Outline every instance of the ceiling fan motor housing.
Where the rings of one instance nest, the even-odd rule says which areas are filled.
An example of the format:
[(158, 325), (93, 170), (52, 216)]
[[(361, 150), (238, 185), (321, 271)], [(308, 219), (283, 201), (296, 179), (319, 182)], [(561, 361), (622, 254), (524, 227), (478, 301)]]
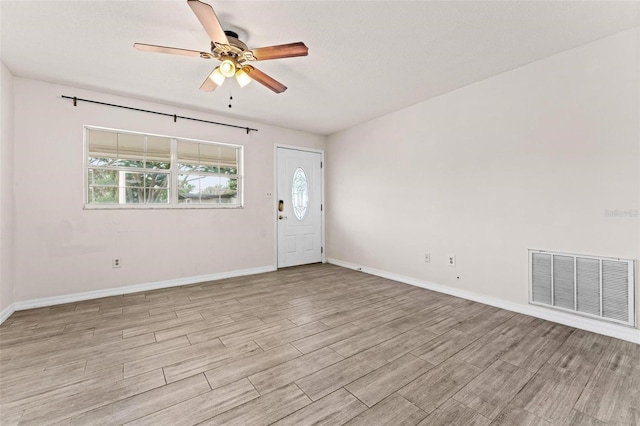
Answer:
[(211, 44), (211, 51), (216, 58), (223, 60), (230, 57), (236, 60), (240, 64), (241, 64), (249, 60), (255, 60), (255, 58), (252, 51), (248, 49), (247, 45), (245, 43), (238, 39), (238, 33), (226, 29), (225, 34), (228, 40), (229, 44), (224, 44), (212, 41)]
[(229, 30), (225, 30), (224, 32), (227, 37), (234, 37), (232, 38), (238, 39), (239, 37), (237, 33), (233, 31)]

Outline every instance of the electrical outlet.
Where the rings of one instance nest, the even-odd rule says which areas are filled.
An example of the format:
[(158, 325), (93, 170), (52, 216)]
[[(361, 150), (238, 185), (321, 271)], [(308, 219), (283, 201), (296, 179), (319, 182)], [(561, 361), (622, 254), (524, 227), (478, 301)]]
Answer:
[(120, 258), (113, 258), (112, 261), (112, 267), (115, 268), (119, 268), (121, 267), (121, 263)]
[(426, 263), (430, 263), (431, 260), (430, 253), (425, 253), (424, 262)]
[(272, 192), (266, 192), (266, 194), (265, 194), (267, 199), (272, 199)]
[(447, 259), (447, 262), (448, 266), (455, 267), (456, 265), (456, 256), (454, 255), (449, 255)]

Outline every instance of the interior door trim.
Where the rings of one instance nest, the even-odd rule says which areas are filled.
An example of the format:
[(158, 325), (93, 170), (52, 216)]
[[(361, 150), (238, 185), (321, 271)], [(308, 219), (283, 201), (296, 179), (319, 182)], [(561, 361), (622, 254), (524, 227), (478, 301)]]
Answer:
[(324, 149), (319, 149), (304, 147), (275, 143), (273, 154), (273, 177), (272, 204), (272, 215), (274, 240), (273, 251), (273, 260), (274, 270), (278, 270), (278, 212), (277, 205), (278, 199), (277, 195), (278, 181), (278, 170), (277, 157), (278, 149), (284, 149), (295, 150), (305, 152), (319, 153), (321, 156), (322, 167), (321, 168), (321, 203), (323, 207), (321, 213), (321, 247), (323, 247), (321, 258), (323, 263), (327, 262), (325, 214), (326, 213), (325, 194), (325, 153)]

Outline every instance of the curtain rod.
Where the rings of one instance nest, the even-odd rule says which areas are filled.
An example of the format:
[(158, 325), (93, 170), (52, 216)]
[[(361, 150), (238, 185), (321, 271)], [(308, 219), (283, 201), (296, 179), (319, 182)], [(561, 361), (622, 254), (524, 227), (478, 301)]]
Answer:
[(258, 131), (258, 129), (240, 126), (217, 122), (182, 116), (160, 112), (125, 106), (113, 104), (91, 100), (68, 96), (62, 95), (61, 98), (69, 99), (73, 100), (73, 105), (77, 107), (77, 102), (79, 101), (114, 107), (131, 110), (143, 112), (165, 116), (172, 117), (176, 123), (178, 118), (188, 120), (207, 123), (212, 124), (229, 127), (241, 129), (245, 130), (248, 135), (250, 131)]

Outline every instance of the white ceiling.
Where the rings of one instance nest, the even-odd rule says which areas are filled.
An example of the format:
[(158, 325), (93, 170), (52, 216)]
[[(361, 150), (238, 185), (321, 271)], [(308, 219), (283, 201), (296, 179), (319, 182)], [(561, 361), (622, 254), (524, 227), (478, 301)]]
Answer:
[[(197, 90), (218, 61), (140, 52), (131, 47), (137, 42), (208, 51), (209, 39), (185, 0), (147, 1), (2, 1), (1, 5), (1, 59), (14, 75), (108, 92), (324, 134), (340, 130), (554, 54), (640, 25), (640, 3), (635, 1), (612, 2), (470, 1), (207, 1), (214, 7), (224, 29), (235, 29), (250, 48), (301, 41), (309, 46), (309, 56), (256, 63), (257, 67), (289, 87), (284, 94), (275, 94), (255, 82), (241, 90), (232, 79), (210, 94)], [(229, 95), (233, 95), (233, 109), (228, 109)]]

